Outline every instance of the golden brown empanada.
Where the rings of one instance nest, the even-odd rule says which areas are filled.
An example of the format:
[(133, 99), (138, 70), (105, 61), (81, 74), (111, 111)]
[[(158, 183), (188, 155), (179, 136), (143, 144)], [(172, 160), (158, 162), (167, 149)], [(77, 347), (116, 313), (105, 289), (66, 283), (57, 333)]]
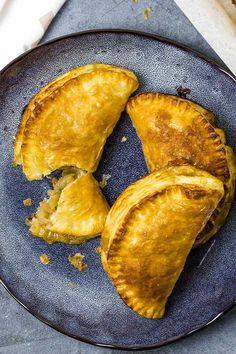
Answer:
[(28, 223), (32, 234), (42, 238), (49, 243), (62, 242), (70, 244), (80, 244), (100, 234), (101, 234), (108, 211), (109, 207), (101, 191), (97, 182), (90, 173), (84, 173), (71, 168), (63, 172), (63, 176), (54, 184), (54, 189), (48, 191), (49, 198), (41, 202), (37, 212)]
[(132, 98), (127, 105), (127, 110), (137, 131), (142, 143), (145, 157), (149, 170), (152, 171), (162, 167), (189, 164), (209, 172), (213, 175), (221, 179), (225, 184), (225, 196), (207, 224), (205, 230), (203, 230), (196, 241), (196, 245), (206, 242), (210, 238), (217, 232), (224, 222), (229, 210), (233, 199), (235, 186), (235, 167), (234, 156), (232, 150), (225, 146), (225, 136), (222, 130), (214, 127), (214, 115), (195, 103), (175, 96), (157, 93), (145, 93)]
[[(106, 139), (111, 133), (120, 116), (131, 93), (138, 88), (138, 83), (134, 74), (125, 69), (115, 68), (111, 67), (92, 70), (90, 72), (81, 74), (67, 81), (61, 86), (55, 89), (42, 100), (37, 102), (25, 124), (21, 149), (21, 154), (24, 171), (28, 180), (39, 179), (55, 170), (65, 166), (74, 166), (90, 172), (95, 171), (101, 156)], [(14, 148), (18, 150), (18, 145)]]
[(207, 221), (223, 196), (224, 192), (223, 183), (217, 178), (204, 171), (195, 168), (191, 166), (180, 166), (161, 169), (139, 180), (127, 188), (119, 197), (108, 214), (102, 236), (102, 262), (106, 271), (112, 280), (119, 294), (126, 304), (141, 315), (148, 318), (159, 318), (163, 316), (167, 300), (184, 266), (187, 257), (199, 232), (203, 229)]
[(65, 73), (56, 78), (50, 82), (44, 87), (33, 97), (24, 111), (22, 117), (16, 136), (14, 147), (14, 157), (13, 162), (14, 166), (22, 164), (21, 147), (23, 142), (24, 132), (25, 126), (27, 121), (30, 117), (37, 104), (39, 104), (54, 91), (64, 85), (68, 81), (83, 74), (84, 74), (98, 70), (109, 70), (115, 72), (123, 72), (136, 81), (138, 80), (135, 75), (130, 71), (126, 69), (110, 65), (97, 63), (95, 64), (90, 64), (80, 67), (76, 68)]
[(189, 164), (196, 166), (209, 172), (224, 181), (228, 181), (229, 173), (225, 148), (214, 128), (204, 116), (197, 111), (193, 105), (176, 97), (158, 93), (145, 93), (131, 98), (127, 106), (127, 110), (137, 131), (142, 143), (145, 157), (150, 172), (154, 171), (165, 166)]

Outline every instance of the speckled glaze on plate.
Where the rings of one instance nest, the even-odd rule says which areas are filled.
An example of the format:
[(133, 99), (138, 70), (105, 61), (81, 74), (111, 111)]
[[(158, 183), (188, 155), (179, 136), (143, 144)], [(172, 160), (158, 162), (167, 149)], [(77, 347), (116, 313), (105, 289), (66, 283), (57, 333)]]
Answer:
[[(213, 111), (218, 116), (218, 125), (226, 131), (228, 143), (235, 149), (236, 115), (236, 81), (218, 67), (189, 50), (163, 39), (139, 33), (115, 31), (97, 31), (77, 34), (57, 39), (36, 48), (20, 57), (6, 67), (0, 74), (0, 142), (1, 146), (0, 171), (0, 277), (3, 284), (20, 303), (41, 320), (64, 333), (90, 343), (118, 348), (133, 349), (156, 347), (171, 342), (205, 326), (234, 304), (236, 297), (236, 210), (235, 203), (226, 223), (215, 239), (204, 246), (191, 252), (184, 270), (168, 303), (166, 314), (163, 319), (149, 320), (141, 317), (126, 306), (119, 297), (101, 266), (100, 256), (94, 251), (99, 244), (99, 238), (80, 246), (72, 246), (60, 244), (48, 245), (43, 241), (30, 235), (24, 222), (25, 218), (35, 210), (40, 200), (45, 197), (51, 183), (47, 180), (27, 182), (20, 168), (12, 168), (12, 142), (24, 107), (38, 90), (55, 77), (72, 68), (90, 63), (99, 62), (123, 66), (132, 70), (137, 74), (140, 81), (140, 91), (158, 91), (176, 94), (176, 87), (181, 85), (191, 89), (189, 97)], [(111, 205), (123, 189), (147, 172), (140, 143), (128, 115), (124, 113), (114, 132), (107, 142), (98, 171), (94, 174), (98, 180), (103, 173), (112, 175), (103, 191)], [(84, 273), (80, 273), (67, 262), (68, 254), (79, 252), (85, 255), (88, 268)], [(46, 266), (39, 263), (39, 257), (43, 252), (51, 256), (51, 263)], [(22, 201), (30, 196), (33, 201), (32, 207), (24, 207)], [(127, 136), (128, 140), (124, 143), (120, 143), (123, 136)], [(68, 282), (77, 283), (72, 287), (68, 286)]]

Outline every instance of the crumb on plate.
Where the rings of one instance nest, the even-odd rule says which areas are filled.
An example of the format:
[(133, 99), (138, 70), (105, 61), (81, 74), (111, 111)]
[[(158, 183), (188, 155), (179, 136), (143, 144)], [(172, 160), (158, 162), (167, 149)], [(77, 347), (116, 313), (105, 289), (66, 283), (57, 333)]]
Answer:
[(138, 0), (132, 0), (133, 3), (136, 4), (138, 3)]
[(74, 282), (73, 282), (69, 281), (68, 284), (69, 287), (73, 287), (77, 284)]
[(77, 253), (73, 255), (69, 255), (68, 260), (74, 267), (78, 269), (82, 272), (86, 270), (87, 266), (84, 261), (85, 256), (80, 253)]
[(143, 10), (143, 14), (144, 20), (148, 20), (151, 15), (152, 11), (152, 8), (150, 7), (148, 7)]
[(23, 205), (26, 206), (31, 206), (32, 204), (32, 199), (30, 198), (25, 199), (23, 201)]
[(50, 262), (50, 258), (47, 254), (43, 253), (45, 254), (41, 254), (39, 258), (41, 263), (45, 265), (48, 265)]
[(187, 95), (191, 93), (191, 89), (186, 87), (182, 87), (182, 84), (180, 87), (179, 85), (176, 89), (178, 96), (182, 98), (186, 98), (186, 94)]
[(122, 143), (127, 141), (128, 138), (125, 136), (123, 136), (121, 140)]
[(103, 174), (102, 177), (102, 179), (99, 183), (100, 187), (103, 188), (107, 185), (108, 178), (109, 180), (111, 177), (111, 175), (107, 174)]

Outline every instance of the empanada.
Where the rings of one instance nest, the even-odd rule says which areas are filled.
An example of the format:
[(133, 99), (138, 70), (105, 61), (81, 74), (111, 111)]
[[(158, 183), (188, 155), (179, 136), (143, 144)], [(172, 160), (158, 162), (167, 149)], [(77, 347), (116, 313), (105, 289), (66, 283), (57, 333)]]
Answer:
[(150, 172), (166, 166), (174, 166), (188, 164), (207, 171), (219, 178), (225, 183), (225, 196), (221, 203), (196, 241), (196, 245), (203, 243), (213, 236), (223, 224), (230, 208), (233, 199), (235, 186), (235, 167), (234, 156), (232, 150), (225, 146), (225, 136), (222, 130), (214, 127), (214, 115), (195, 103), (175, 96), (157, 93), (145, 93), (132, 98), (127, 105), (127, 110), (141, 140), (145, 157)]
[(80, 244), (98, 235), (102, 232), (109, 207), (101, 191), (97, 182), (90, 173), (84, 173), (71, 168), (64, 171), (62, 176), (54, 185), (54, 189), (48, 191), (49, 198), (41, 202), (37, 212), (28, 222), (32, 234), (42, 238), (49, 243), (60, 242), (71, 244)]
[(224, 192), (223, 183), (217, 178), (204, 171), (191, 166), (180, 166), (161, 169), (139, 180), (127, 188), (119, 197), (108, 214), (102, 236), (102, 262), (106, 271), (112, 280), (119, 294), (126, 304), (141, 315), (148, 318), (161, 318), (164, 313), (166, 303), (183, 268), (187, 257), (199, 232), (203, 229), (207, 221), (223, 196)]
[[(19, 162), (19, 147), (21, 144), (21, 155), (23, 166), (23, 170), (29, 180), (39, 179), (64, 166), (75, 166), (81, 169), (91, 172), (96, 170), (107, 138), (111, 133), (120, 116), (131, 93), (137, 89), (138, 85), (137, 79), (133, 73), (125, 69), (97, 64), (96, 69), (90, 69), (84, 74), (85, 69), (81, 68), (77, 76), (64, 82), (65, 78), (55, 82), (40, 94), (39, 99), (35, 98), (24, 116), (22, 125), (19, 132), (18, 142), (15, 146), (15, 163)], [(23, 138), (21, 131), (24, 127)]]
[(34, 96), (26, 107), (23, 113), (21, 121), (19, 125), (18, 131), (16, 135), (16, 138), (14, 146), (14, 157), (13, 162), (14, 166), (22, 164), (21, 150), (22, 142), (23, 144), (24, 131), (27, 120), (29, 119), (33, 111), (37, 104), (39, 104), (54, 91), (64, 85), (68, 81), (83, 74), (84, 74), (98, 70), (110, 70), (116, 72), (123, 72), (125, 73), (136, 81), (137, 79), (135, 75), (130, 71), (126, 69), (110, 65), (105, 64), (101, 64), (95, 63), (97, 64), (90, 64), (80, 67), (71, 70), (59, 76), (49, 83), (44, 87)]

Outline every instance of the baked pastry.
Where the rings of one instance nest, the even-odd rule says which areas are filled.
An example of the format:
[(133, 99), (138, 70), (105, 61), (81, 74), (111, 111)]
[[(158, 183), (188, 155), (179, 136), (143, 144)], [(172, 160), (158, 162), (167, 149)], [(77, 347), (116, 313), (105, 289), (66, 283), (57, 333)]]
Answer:
[(42, 238), (48, 243), (61, 242), (72, 244), (80, 244), (96, 236), (100, 235), (103, 229), (106, 217), (109, 211), (109, 207), (101, 191), (97, 182), (94, 178), (91, 173), (84, 173), (70, 167), (68, 170), (64, 170), (62, 177), (53, 184), (54, 189), (48, 191), (49, 198), (42, 201), (35, 215), (28, 220), (27, 223), (33, 235)]
[(199, 235), (195, 245), (202, 244), (212, 237), (219, 229), (223, 224), (231, 206), (234, 195), (235, 183), (235, 162), (234, 155), (231, 148), (225, 146), (225, 136), (223, 130), (214, 127), (214, 115), (202, 107), (188, 100), (174, 96), (158, 93), (145, 93), (132, 98), (128, 103), (127, 110), (141, 140), (146, 161), (150, 172), (166, 166), (176, 166), (185, 164), (189, 164), (209, 172), (213, 175), (221, 179), (225, 184), (225, 196), (207, 224), (205, 229)]
[(22, 118), (19, 125), (14, 146), (14, 153), (13, 164), (16, 166), (22, 164), (21, 147), (23, 142), (25, 126), (28, 120), (31, 116), (37, 104), (39, 104), (54, 91), (59, 88), (63, 86), (68, 81), (81, 75), (85, 74), (99, 70), (110, 70), (113, 72), (122, 72), (136, 81), (138, 80), (135, 75), (130, 71), (126, 69), (110, 65), (104, 64), (89, 64), (84, 66), (73, 69), (57, 77), (52, 81), (50, 82), (44, 87), (34, 96), (26, 107), (23, 113)]
[(22, 163), (24, 172), (29, 180), (39, 179), (64, 166), (74, 166), (90, 172), (95, 171), (101, 156), (107, 138), (111, 133), (120, 116), (131, 93), (137, 89), (138, 83), (136, 76), (129, 70), (102, 64), (94, 64), (76, 69), (58, 78), (41, 90), (31, 101), (25, 111), (16, 138), (14, 150), (14, 165)]
[(127, 106), (127, 110), (142, 142), (145, 158), (150, 172), (165, 166), (188, 164), (194, 165), (209, 172), (224, 181), (227, 181), (229, 177), (229, 170), (227, 162), (225, 148), (214, 128), (204, 116), (191, 104), (177, 97), (158, 93), (145, 93), (131, 98)]
[(161, 169), (139, 180), (127, 188), (118, 198), (108, 214), (102, 235), (101, 254), (103, 265), (114, 284), (119, 294), (126, 304), (142, 316), (149, 318), (161, 318), (164, 313), (166, 303), (183, 268), (187, 257), (199, 232), (203, 229), (207, 221), (223, 196), (224, 192), (223, 183), (217, 178), (204, 171), (195, 168), (191, 166), (180, 166)]

